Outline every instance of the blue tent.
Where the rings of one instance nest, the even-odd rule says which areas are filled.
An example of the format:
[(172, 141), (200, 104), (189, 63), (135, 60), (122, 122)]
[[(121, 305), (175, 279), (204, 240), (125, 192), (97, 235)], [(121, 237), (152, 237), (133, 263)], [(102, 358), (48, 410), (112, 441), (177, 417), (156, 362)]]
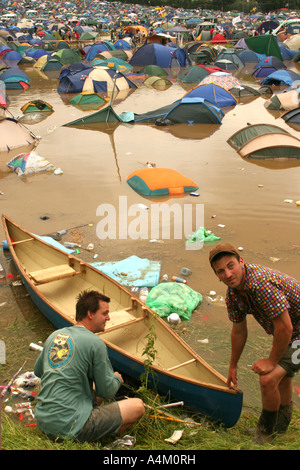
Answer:
[(114, 43), (114, 47), (117, 49), (127, 50), (131, 50), (131, 46), (127, 41), (123, 39), (120, 39)]
[(63, 69), (59, 77), (60, 81), (57, 90), (58, 93), (79, 93), (82, 91), (85, 79), (88, 75), (93, 69), (93, 67), (88, 67), (78, 71), (73, 72), (69, 71)]
[(38, 49), (32, 48), (26, 50), (26, 55), (35, 59), (37, 59), (45, 55), (49, 55), (50, 53), (51, 52), (42, 49)]
[(229, 91), (218, 85), (214, 83), (208, 83), (210, 84), (199, 85), (188, 92), (184, 96), (184, 98), (202, 98), (208, 101), (216, 106), (220, 108), (223, 107), (232, 106), (237, 104), (237, 100)]
[(95, 58), (97, 54), (101, 54), (101, 52), (111, 50), (108, 45), (103, 43), (104, 42), (99, 42), (101, 43), (96, 43), (91, 46), (88, 51), (86, 55), (86, 60), (90, 62), (91, 61)]
[(150, 43), (142, 46), (135, 52), (129, 62), (131, 65), (135, 66), (158, 65), (158, 66), (167, 68), (171, 67), (172, 61), (174, 57), (176, 59), (181, 67), (189, 65), (189, 62), (185, 50), (179, 48), (175, 49), (167, 47), (163, 45), (156, 43)]
[(265, 78), (264, 79), (261, 83), (261, 84), (266, 85), (274, 84), (275, 85), (287, 85), (291, 86), (292, 85), (294, 81), (299, 81), (300, 79), (300, 75), (292, 71), (286, 70), (276, 70), (278, 71), (272, 73)]
[(3, 71), (0, 76), (0, 80), (4, 82), (7, 89), (16, 89), (23, 88), (23, 85), (21, 85), (21, 81), (22, 82), (28, 85), (29, 85), (30, 81), (31, 81), (28, 75), (20, 69), (17, 67), (12, 67), (8, 69)]
[(248, 49), (241, 51), (238, 55), (244, 63), (257, 63), (259, 62), (259, 58), (257, 54), (253, 51), (249, 49)]
[(278, 58), (274, 56), (267, 56), (267, 57), (260, 60), (255, 67), (255, 69), (257, 69), (263, 66), (268, 66), (272, 67), (277, 70), (280, 69), (286, 69), (286, 67), (283, 62)]

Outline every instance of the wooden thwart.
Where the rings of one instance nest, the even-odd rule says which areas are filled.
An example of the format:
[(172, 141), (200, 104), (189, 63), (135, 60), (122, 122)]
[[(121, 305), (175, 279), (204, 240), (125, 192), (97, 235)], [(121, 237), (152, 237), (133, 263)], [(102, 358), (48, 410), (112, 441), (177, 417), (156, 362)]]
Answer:
[(122, 328), (128, 326), (132, 325), (131, 324), (139, 322), (144, 320), (144, 317), (140, 317), (138, 318), (132, 319), (128, 321), (114, 325), (105, 329), (104, 333), (109, 332), (116, 329)]
[(172, 367), (171, 367), (165, 370), (170, 371), (171, 371), (183, 366), (187, 365), (196, 361), (196, 358), (194, 358), (192, 359), (187, 361)]
[(29, 273), (30, 278), (37, 284), (42, 284), (74, 276), (80, 273), (75, 271), (72, 267), (67, 264), (55, 266), (44, 269), (39, 270)]

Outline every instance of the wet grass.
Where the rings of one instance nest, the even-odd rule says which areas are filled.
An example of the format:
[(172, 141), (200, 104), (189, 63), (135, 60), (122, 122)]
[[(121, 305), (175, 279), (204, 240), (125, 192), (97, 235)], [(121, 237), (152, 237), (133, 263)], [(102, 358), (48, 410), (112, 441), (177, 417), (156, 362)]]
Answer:
[[(175, 416), (181, 419), (193, 420), (200, 425), (175, 422), (164, 420), (152, 407), (146, 409), (146, 413), (140, 421), (129, 429), (123, 434), (128, 434), (136, 439), (135, 445), (126, 449), (133, 451), (170, 451), (229, 450), (298, 450), (300, 446), (299, 426), (300, 422), (300, 410), (296, 408), (288, 432), (284, 435), (275, 437), (272, 443), (261, 445), (253, 444), (252, 437), (245, 433), (246, 428), (255, 428), (257, 420), (257, 411), (244, 409), (239, 421), (233, 428), (227, 429), (209, 422), (198, 415), (192, 415), (186, 410), (181, 408), (171, 412)], [(101, 442), (89, 444), (66, 440), (59, 442), (50, 440), (36, 427), (27, 427), (11, 418), (6, 413), (2, 412), (2, 418), (1, 422), (2, 434), (1, 450), (104, 450), (109, 449), (120, 450), (125, 448), (121, 446), (112, 447), (113, 443), (122, 436), (104, 438)], [(181, 437), (174, 445), (165, 441), (176, 430), (184, 431)]]

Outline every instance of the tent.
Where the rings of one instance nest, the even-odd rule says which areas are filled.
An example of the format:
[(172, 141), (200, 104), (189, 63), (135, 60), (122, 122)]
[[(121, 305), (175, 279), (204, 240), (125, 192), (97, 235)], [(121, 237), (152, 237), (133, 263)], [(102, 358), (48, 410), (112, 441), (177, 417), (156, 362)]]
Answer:
[(295, 89), (287, 92), (274, 94), (270, 99), (265, 101), (264, 105), (267, 109), (272, 110), (285, 110), (287, 111), (295, 109), (299, 107), (299, 90)]
[(128, 176), (127, 181), (130, 187), (140, 194), (150, 197), (170, 195), (174, 196), (192, 192), (198, 189), (197, 184), (193, 181), (174, 170), (166, 168), (155, 168), (144, 168), (135, 171)]
[(192, 66), (188, 67), (183, 71), (181, 72), (177, 78), (177, 80), (182, 82), (185, 83), (198, 83), (204, 78), (209, 75), (209, 72), (204, 68), (197, 65)]
[(234, 64), (234, 63), (229, 60), (225, 59), (215, 60), (215, 65), (219, 67), (223, 70), (228, 71), (234, 71), (238, 70), (238, 66)]
[(37, 60), (34, 65), (33, 68), (41, 71), (48, 71), (61, 70), (64, 64), (58, 59), (53, 57), (50, 55), (44, 55)]
[(8, 151), (19, 148), (23, 147), (28, 149), (33, 147), (36, 143), (36, 137), (23, 126), (18, 123), (15, 119), (9, 118), (5, 118), (0, 120), (0, 151)]
[(149, 88), (153, 88), (157, 90), (163, 91), (167, 89), (171, 86), (172, 86), (172, 82), (168, 79), (166, 77), (162, 77), (150, 76), (144, 81), (144, 85)]
[(111, 50), (109, 46), (105, 43), (103, 42), (100, 42), (96, 43), (91, 46), (86, 54), (86, 58), (85, 56), (86, 61), (91, 62), (94, 58), (95, 60), (96, 55), (98, 55), (105, 51), (109, 51)]
[(96, 93), (92, 92), (83, 92), (76, 95), (70, 99), (69, 103), (80, 108), (84, 110), (87, 110), (98, 109), (106, 103), (106, 99), (103, 98), (103, 97)]
[(228, 60), (235, 64), (237, 68), (240, 68), (244, 66), (244, 63), (240, 56), (234, 51), (232, 49), (227, 49), (223, 51), (220, 52), (217, 56), (215, 60), (215, 64), (220, 60)]
[(197, 97), (197, 98), (201, 97), (210, 102), (219, 108), (228, 106), (232, 106), (237, 104), (237, 100), (229, 91), (217, 84), (213, 83), (209, 83), (205, 84), (201, 84), (191, 90), (184, 95), (185, 98), (193, 98)]
[(69, 65), (73, 63), (80, 62), (81, 58), (79, 54), (73, 49), (61, 49), (52, 54), (52, 57), (57, 59), (64, 65)]
[(215, 43), (213, 44), (220, 43), (227, 43), (227, 39), (221, 34), (217, 33), (211, 40), (211, 43)]
[(64, 124), (64, 127), (74, 127), (81, 128), (85, 126), (102, 123), (122, 123), (122, 120), (110, 105), (109, 105), (102, 109), (88, 116), (84, 116), (68, 123)]
[(147, 65), (140, 70), (141, 73), (144, 73), (150, 76), (167, 76), (168, 74), (162, 67), (155, 65)]
[(179, 48), (175, 49), (156, 43), (149, 43), (151, 44), (146, 44), (137, 49), (131, 58), (129, 62), (132, 66), (136, 66), (157, 65), (161, 67), (168, 68), (172, 67), (172, 60), (176, 58), (178, 65), (183, 67), (189, 65), (189, 63), (185, 50)]
[(261, 83), (264, 85), (268, 85), (272, 84), (277, 85), (286, 85), (291, 86), (295, 82), (299, 82), (300, 78), (300, 75), (290, 70), (278, 70), (265, 77)]
[(274, 56), (282, 60), (283, 60), (281, 52), (276, 39), (272, 34), (270, 35), (264, 35), (256, 36), (245, 38), (245, 42), (249, 49), (257, 53), (264, 54), (268, 56)]
[(242, 85), (240, 81), (236, 78), (230, 74), (225, 72), (215, 72), (204, 78), (200, 83), (200, 85), (211, 83), (214, 83), (228, 90), (235, 87), (242, 87)]
[(115, 70), (117, 70), (125, 74), (126, 73), (133, 70), (133, 67), (122, 59), (111, 57), (113, 58), (106, 59), (104, 60), (96, 58), (91, 62), (92, 67), (93, 66), (103, 66), (111, 68)]
[(257, 63), (259, 62), (259, 58), (257, 54), (253, 51), (248, 49), (241, 51), (238, 55), (245, 65), (245, 63)]
[(241, 157), (261, 160), (262, 159), (288, 159), (293, 158), (300, 159), (300, 140), (293, 136), (283, 129), (277, 126), (266, 124), (257, 124), (248, 126), (235, 133), (227, 141), (231, 146), (237, 150)]
[[(224, 114), (222, 110), (203, 98), (193, 98), (185, 97), (168, 105), (143, 114), (134, 114), (134, 123), (152, 123), (158, 125), (165, 125), (182, 123), (195, 124), (221, 124)], [(123, 113), (119, 116), (124, 119), (126, 113)]]
[(75, 73), (63, 73), (59, 76), (62, 76), (57, 89), (58, 93), (79, 93), (83, 91), (91, 91), (96, 93), (101, 92), (111, 92), (115, 88), (118, 92), (122, 90), (136, 89), (136, 85), (125, 77), (122, 73), (106, 67), (89, 67), (91, 68), (82, 69)]
[(4, 82), (6, 88), (9, 89), (26, 89), (29, 87), (30, 81), (31, 81), (29, 77), (25, 72), (20, 69), (16, 67), (17, 68), (11, 68), (1, 71), (0, 72), (0, 80)]
[(284, 120), (285, 122), (293, 124), (299, 124), (300, 122), (300, 107), (296, 108), (287, 112), (283, 115), (281, 116)]
[(42, 100), (32, 100), (27, 103), (21, 107), (21, 110), (24, 114), (29, 113), (36, 112), (51, 113), (54, 111), (52, 106), (48, 103)]

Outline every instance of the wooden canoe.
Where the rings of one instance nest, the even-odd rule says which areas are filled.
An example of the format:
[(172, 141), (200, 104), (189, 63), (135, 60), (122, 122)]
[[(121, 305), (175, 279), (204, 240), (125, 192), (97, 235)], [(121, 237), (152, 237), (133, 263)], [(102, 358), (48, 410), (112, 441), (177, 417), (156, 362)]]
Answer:
[(149, 329), (153, 324), (156, 337), (154, 347), (156, 351), (155, 358), (151, 366), (154, 378), (152, 385), (161, 395), (167, 395), (172, 399), (183, 400), (185, 405), (214, 421), (221, 422), (227, 428), (234, 426), (239, 419), (242, 408), (243, 395), (241, 391), (229, 389), (223, 376), (211, 367), (171, 329), (168, 324), (137, 298), (115, 281), (88, 264), (45, 241), (42, 237), (37, 236), (22, 228), (10, 220), (5, 216), (1, 216), (9, 249), (14, 262), (25, 286), (34, 303), (57, 329), (75, 324), (75, 310), (76, 298), (79, 292), (86, 289), (96, 289), (110, 297), (110, 320), (107, 324), (105, 332), (99, 334), (107, 346), (110, 359), (114, 368), (130, 377), (139, 380), (141, 375), (145, 372), (144, 363), (147, 358), (143, 353), (147, 346)]

